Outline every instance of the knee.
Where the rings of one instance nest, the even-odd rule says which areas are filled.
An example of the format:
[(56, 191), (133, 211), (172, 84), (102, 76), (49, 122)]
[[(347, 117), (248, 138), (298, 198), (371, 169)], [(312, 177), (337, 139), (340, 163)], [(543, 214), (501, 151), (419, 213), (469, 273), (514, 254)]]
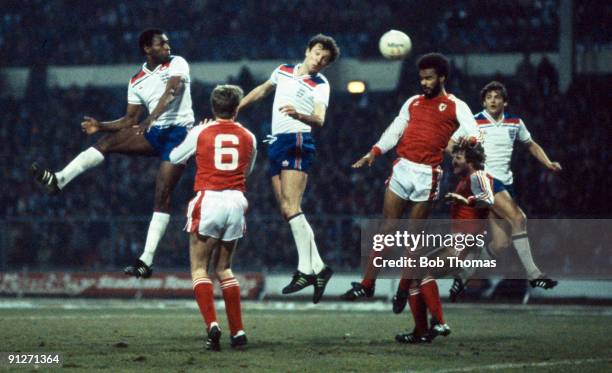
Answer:
[(216, 274), (219, 280), (223, 280), (234, 277), (233, 273), (231, 269), (232, 268), (217, 268)]
[(97, 141), (93, 146), (94, 148), (104, 155), (106, 155), (111, 149), (111, 140), (110, 135), (105, 135)]
[(192, 281), (193, 280), (201, 278), (208, 278), (208, 275), (206, 269), (202, 266), (194, 266), (192, 265), (191, 273), (192, 277)]

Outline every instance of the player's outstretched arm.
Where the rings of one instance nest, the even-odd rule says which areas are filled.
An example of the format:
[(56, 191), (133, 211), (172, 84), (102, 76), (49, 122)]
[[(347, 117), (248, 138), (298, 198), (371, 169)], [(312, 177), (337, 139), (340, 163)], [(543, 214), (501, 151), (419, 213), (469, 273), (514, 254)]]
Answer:
[(147, 131), (151, 124), (161, 116), (168, 108), (169, 104), (182, 94), (185, 88), (184, 80), (184, 76), (172, 76), (168, 81), (166, 88), (157, 105), (145, 120), (139, 124), (141, 134)]
[(447, 204), (452, 204), (454, 203), (464, 205), (469, 205), (469, 203), (468, 199), (456, 193), (450, 192), (445, 195), (445, 199)]
[(252, 104), (262, 99), (272, 92), (275, 88), (275, 85), (269, 80), (256, 87), (247, 94), (241, 101), (239, 105), (237, 110), (238, 112), (243, 108), (247, 107)]
[(100, 122), (96, 119), (88, 116), (84, 116), (81, 126), (82, 129), (86, 134), (91, 135), (100, 131), (117, 131), (123, 128), (134, 126), (138, 124), (138, 119), (144, 111), (144, 107), (142, 105), (128, 104), (125, 116), (114, 121)]
[(548, 157), (546, 153), (539, 144), (532, 140), (526, 144), (530, 153), (541, 163), (547, 168), (552, 171), (557, 172), (562, 170), (560, 163), (551, 161)]
[(375, 160), (376, 156), (373, 152), (374, 151), (370, 151), (352, 165), (352, 168), (360, 168), (366, 164), (370, 167), (371, 167)]

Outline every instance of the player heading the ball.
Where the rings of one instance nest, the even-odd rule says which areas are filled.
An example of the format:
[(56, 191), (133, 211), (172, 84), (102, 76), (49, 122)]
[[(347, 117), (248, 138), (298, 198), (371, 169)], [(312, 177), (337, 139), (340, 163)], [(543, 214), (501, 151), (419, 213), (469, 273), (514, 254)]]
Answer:
[(268, 149), (271, 183), (282, 215), (289, 223), (298, 252), (298, 265), (291, 281), (283, 290), (283, 294), (295, 293), (310, 285), (314, 286), (313, 302), (318, 303), (333, 272), (331, 268), (325, 265), (319, 254), (315, 239), (314, 233), (301, 208), (302, 197), (306, 187), (309, 171), (315, 155), (315, 144), (311, 133), (312, 129), (323, 127), (330, 91), (329, 82), (320, 72), (338, 58), (340, 52), (334, 38), (319, 34), (310, 39), (306, 48), (303, 61), (298, 64), (283, 64), (275, 69), (268, 80), (255, 88), (241, 100), (239, 110), (260, 100), (275, 90), (272, 112), (271, 134), (268, 138), (269, 145)]

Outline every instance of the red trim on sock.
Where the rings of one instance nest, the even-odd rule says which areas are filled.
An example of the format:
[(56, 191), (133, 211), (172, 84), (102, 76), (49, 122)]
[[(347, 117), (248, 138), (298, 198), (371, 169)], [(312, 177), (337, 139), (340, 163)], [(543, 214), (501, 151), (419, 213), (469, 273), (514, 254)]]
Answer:
[(194, 291), (195, 299), (198, 305), (201, 314), (203, 318), (208, 330), (208, 326), (213, 322), (217, 322), (217, 318), (214, 303), (213, 285), (208, 278), (201, 278), (193, 281), (194, 283)]
[(242, 322), (240, 296), (240, 289), (238, 281), (234, 277), (223, 280), (220, 281), (224, 299), (227, 317), (231, 335), (234, 336), (239, 330), (244, 330)]

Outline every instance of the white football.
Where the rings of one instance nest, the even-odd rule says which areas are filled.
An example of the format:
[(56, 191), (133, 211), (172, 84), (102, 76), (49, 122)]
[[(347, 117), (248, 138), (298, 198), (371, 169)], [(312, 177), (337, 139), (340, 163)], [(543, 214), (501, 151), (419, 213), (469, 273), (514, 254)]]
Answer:
[(402, 59), (411, 52), (412, 44), (410, 37), (402, 31), (395, 30), (391, 30), (382, 35), (379, 41), (379, 49), (384, 58), (391, 59)]

